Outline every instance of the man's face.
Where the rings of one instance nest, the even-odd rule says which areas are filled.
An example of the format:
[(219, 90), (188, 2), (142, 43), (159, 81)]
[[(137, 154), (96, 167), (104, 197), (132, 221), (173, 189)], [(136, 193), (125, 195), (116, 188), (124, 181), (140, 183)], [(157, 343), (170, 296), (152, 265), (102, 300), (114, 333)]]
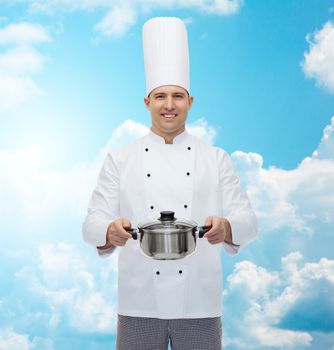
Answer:
[(193, 97), (188, 95), (186, 90), (178, 86), (171, 85), (167, 85), (156, 88), (152, 91), (149, 96), (144, 99), (145, 105), (151, 113), (152, 121), (152, 131), (170, 141), (172, 141), (175, 136), (185, 130), (185, 124), (189, 110), (193, 102)]

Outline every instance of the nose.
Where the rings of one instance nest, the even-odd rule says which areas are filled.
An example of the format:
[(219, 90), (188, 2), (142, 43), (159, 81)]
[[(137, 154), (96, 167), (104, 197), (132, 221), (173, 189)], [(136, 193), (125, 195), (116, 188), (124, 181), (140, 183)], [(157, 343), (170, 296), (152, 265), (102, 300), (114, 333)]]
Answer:
[(171, 96), (167, 96), (165, 102), (165, 108), (168, 110), (172, 110), (174, 106), (174, 104), (173, 97)]

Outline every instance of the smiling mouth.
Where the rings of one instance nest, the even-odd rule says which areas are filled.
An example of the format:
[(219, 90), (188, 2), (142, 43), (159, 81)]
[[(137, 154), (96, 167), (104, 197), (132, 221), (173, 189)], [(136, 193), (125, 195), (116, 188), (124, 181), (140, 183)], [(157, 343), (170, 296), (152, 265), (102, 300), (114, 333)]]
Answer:
[(169, 120), (170, 120), (176, 117), (177, 115), (178, 114), (169, 113), (165, 113), (160, 115), (164, 116), (163, 117)]

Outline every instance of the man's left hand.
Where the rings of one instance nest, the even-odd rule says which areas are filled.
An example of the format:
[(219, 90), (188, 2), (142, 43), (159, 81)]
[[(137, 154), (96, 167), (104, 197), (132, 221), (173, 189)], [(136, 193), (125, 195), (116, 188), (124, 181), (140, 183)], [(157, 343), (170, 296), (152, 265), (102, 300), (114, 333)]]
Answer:
[(204, 226), (210, 226), (211, 224), (212, 228), (206, 233), (205, 233), (204, 237), (206, 237), (211, 244), (216, 244), (224, 242), (232, 243), (232, 232), (231, 227), (229, 222), (226, 218), (222, 217), (215, 216), (211, 216), (206, 218)]

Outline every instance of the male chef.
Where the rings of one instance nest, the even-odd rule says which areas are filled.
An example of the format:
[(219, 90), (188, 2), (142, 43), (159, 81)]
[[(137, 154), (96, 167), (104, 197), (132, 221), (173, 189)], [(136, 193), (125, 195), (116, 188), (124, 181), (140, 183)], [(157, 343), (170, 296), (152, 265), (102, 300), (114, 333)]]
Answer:
[[(143, 43), (147, 90), (144, 102), (151, 115), (151, 128), (147, 135), (119, 150), (109, 153), (99, 175), (97, 186), (92, 195), (83, 229), (84, 240), (97, 249), (100, 255), (112, 254), (116, 249), (119, 253), (118, 274), (118, 307), (117, 350), (132, 350), (167, 349), (169, 343), (173, 350), (221, 349), (222, 284), (221, 251), (223, 247), (230, 255), (235, 254), (257, 235), (256, 218), (246, 195), (241, 188), (229, 156), (223, 149), (214, 147), (189, 134), (184, 126), (194, 98), (190, 95), (188, 42), (185, 24), (177, 17), (159, 17), (148, 20), (143, 27)], [(213, 225), (202, 239), (198, 239), (195, 253), (182, 259), (172, 260), (156, 260), (142, 254), (139, 244), (124, 228), (135, 227), (140, 223), (156, 220), (164, 210), (172, 210), (178, 218), (190, 219), (202, 225)]]

